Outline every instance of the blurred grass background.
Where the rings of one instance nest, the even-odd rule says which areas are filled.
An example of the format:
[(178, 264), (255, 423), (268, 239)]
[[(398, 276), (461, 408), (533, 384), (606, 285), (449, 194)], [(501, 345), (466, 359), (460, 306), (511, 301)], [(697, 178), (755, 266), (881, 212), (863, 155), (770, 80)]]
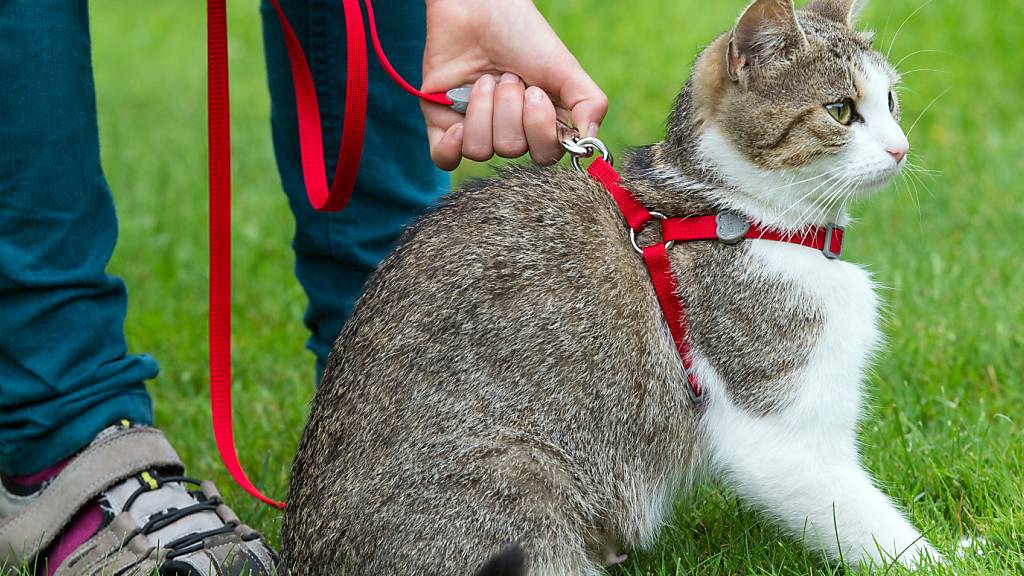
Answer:
[[(905, 130), (913, 126), (911, 162), (932, 172), (912, 176), (855, 209), (859, 219), (848, 244), (848, 258), (866, 265), (885, 288), (887, 349), (880, 355), (869, 384), (874, 397), (863, 425), (863, 457), (882, 485), (941, 549), (949, 551), (961, 536), (980, 535), (990, 542), (985, 555), (957, 562), (956, 574), (1024, 574), (1024, 481), (1024, 343), (1021, 253), (1024, 248), (1024, 118), (1020, 106), (1024, 85), (1024, 57), (1020, 54), (1023, 0), (975, 2), (895, 0), (870, 3), (861, 20), (906, 75), (902, 91)], [(119, 204), (121, 240), (111, 268), (126, 279), (130, 290), (129, 348), (154, 354), (164, 373), (151, 386), (158, 419), (196, 476), (214, 478), (241, 517), (277, 541), (281, 516), (242, 495), (220, 465), (210, 433), (206, 387), (206, 265), (205, 6), (199, 2), (143, 2), (91, 0), (93, 40), (105, 170)], [(273, 162), (257, 2), (231, 2), (231, 44), (234, 135), (236, 427), (243, 463), (271, 495), (285, 497), (289, 466), (313, 389), (312, 356), (304, 350), (303, 295), (292, 274), (291, 219)], [(601, 136), (614, 150), (659, 139), (672, 101), (699, 49), (732, 24), (744, 1), (650, 0), (631, 2), (540, 0), (537, 4), (612, 100)], [(707, 485), (680, 508), (653, 551), (635, 553), (622, 574), (839, 574), (719, 489)], [(466, 165), (456, 177), (487, 174), (487, 165)]]

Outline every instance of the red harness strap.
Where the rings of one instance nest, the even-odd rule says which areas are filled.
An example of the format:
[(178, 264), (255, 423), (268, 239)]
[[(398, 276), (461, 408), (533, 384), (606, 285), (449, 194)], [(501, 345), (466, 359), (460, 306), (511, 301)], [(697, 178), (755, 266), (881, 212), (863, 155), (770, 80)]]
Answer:
[[(620, 177), (609, 162), (597, 158), (588, 169), (588, 173), (605, 187), (612, 196), (633, 234), (638, 234), (654, 218), (660, 219), (662, 242), (642, 248), (643, 260), (649, 272), (655, 292), (677, 351), (686, 373), (691, 397), (696, 401), (702, 400), (704, 392), (693, 370), (692, 350), (687, 334), (686, 312), (667, 253), (668, 247), (674, 242), (721, 240), (718, 215), (681, 218), (665, 218), (646, 209), (620, 182)], [(768, 240), (798, 244), (822, 251), (826, 257), (835, 258), (842, 252), (843, 230), (837, 227), (814, 227), (799, 235), (785, 234), (747, 221), (745, 231), (738, 239)]]
[[(812, 227), (800, 234), (787, 234), (768, 228), (764, 228), (753, 222), (748, 222), (749, 227), (744, 236), (744, 239), (767, 240), (797, 244), (837, 256), (841, 254), (844, 231), (841, 227)], [(705, 240), (719, 240), (716, 215), (682, 218), (668, 218), (662, 221), (662, 237), (667, 242), (681, 242)]]
[[(210, 194), (209, 198), (210, 274), (209, 350), (210, 358), (210, 398), (214, 436), (223, 462), (238, 484), (249, 493), (265, 503), (282, 509), (285, 503), (265, 497), (247, 477), (238, 459), (234, 441), (231, 406), (231, 188), (229, 78), (227, 40), (226, 0), (208, 0), (208, 105)], [(319, 106), (313, 79), (300, 43), (277, 0), (271, 0), (284, 37), (294, 86), (302, 168), (306, 192), (313, 207), (321, 211), (341, 211), (349, 201), (358, 173), (365, 131), (368, 85), (368, 60), (364, 26), (359, 0), (343, 0), (346, 33), (348, 70), (343, 128), (336, 170), (331, 186), (327, 186)], [(405, 82), (389, 63), (380, 44), (370, 0), (365, 0), (371, 36), (378, 60), (390, 77), (407, 92), (422, 99), (444, 105), (453, 103), (443, 94), (424, 94)]]

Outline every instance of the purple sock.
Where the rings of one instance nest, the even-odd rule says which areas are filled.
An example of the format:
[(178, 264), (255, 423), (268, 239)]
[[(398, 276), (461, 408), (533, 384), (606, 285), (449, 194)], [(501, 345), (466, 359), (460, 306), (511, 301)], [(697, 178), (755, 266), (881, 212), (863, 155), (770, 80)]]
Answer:
[(95, 503), (90, 503), (75, 515), (55, 541), (50, 544), (42, 556), (47, 576), (53, 576), (63, 561), (97, 532), (101, 526), (103, 519), (102, 509)]
[[(95, 503), (90, 503), (76, 514), (56, 539), (41, 554), (40, 559), (45, 568), (47, 576), (53, 576), (60, 565), (67, 557), (96, 533), (101, 526), (103, 519), (102, 509)], [(12, 483), (28, 487), (37, 486), (53, 478), (71, 461), (70, 457), (40, 472), (29, 475), (7, 477)]]

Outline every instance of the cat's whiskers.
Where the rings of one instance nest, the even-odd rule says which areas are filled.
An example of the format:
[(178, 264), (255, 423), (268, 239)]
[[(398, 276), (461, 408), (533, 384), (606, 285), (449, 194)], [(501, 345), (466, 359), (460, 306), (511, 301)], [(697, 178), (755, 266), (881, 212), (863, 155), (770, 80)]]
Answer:
[[(777, 216), (781, 224), (782, 217), (798, 206), (804, 206), (804, 211), (795, 220), (794, 228), (801, 228), (803, 221), (803, 217), (809, 209), (813, 208), (817, 203), (817, 201), (804, 202), (827, 184), (834, 188), (843, 180), (840, 178), (828, 178), (795, 202), (791, 203), (782, 213)], [(818, 195), (819, 199), (823, 195)]]
[(920, 222), (923, 218), (920, 203), (918, 196), (917, 185), (912, 178), (910, 171), (901, 174), (902, 187), (905, 191), (907, 196), (916, 210)]
[(820, 213), (816, 215), (813, 222), (819, 222), (823, 221), (834, 224), (840, 219), (841, 211), (837, 209), (841, 202), (845, 204), (845, 199), (849, 197), (850, 193), (855, 189), (858, 184), (858, 179), (855, 177), (849, 177), (818, 205), (821, 206)]
[(933, 72), (943, 74), (947, 74), (951, 73), (947, 70), (938, 69), (930, 68), (919, 68), (904, 72), (900, 72), (901, 76), (908, 76), (915, 73), (920, 72)]
[(898, 84), (893, 87), (893, 89), (896, 93), (900, 95), (901, 101), (905, 94), (909, 93), (920, 97), (920, 92), (908, 86), (900, 84)]
[[(839, 186), (837, 185), (845, 179), (841, 175), (838, 179), (834, 177), (830, 177), (806, 193), (800, 198), (791, 204), (781, 213), (775, 218), (780, 225), (784, 225), (783, 218), (794, 208), (801, 205), (806, 200), (813, 195), (825, 185), (831, 183), (835, 183), (834, 186)], [(835, 168), (822, 174), (821, 176), (833, 174), (836, 172), (844, 171), (850, 167), (851, 163), (843, 163)], [(801, 217), (796, 219), (796, 228), (802, 224), (802, 218), (807, 209), (813, 207), (817, 202), (812, 201), (805, 209), (804, 213)], [(825, 194), (819, 195), (824, 196)]]
[(918, 168), (912, 168), (907, 171), (908, 178), (910, 178), (917, 182), (930, 196), (934, 196), (932, 191), (924, 181), (921, 175), (922, 174), (929, 177), (934, 178), (934, 174), (929, 174)]
[[(809, 204), (795, 221), (797, 229), (805, 228), (806, 224), (812, 224), (818, 221), (817, 219), (824, 215), (820, 213), (822, 209), (823, 200), (830, 197), (839, 189), (846, 185), (854, 179), (847, 177), (838, 181), (824, 193), (819, 196), (819, 200)], [(804, 218), (812, 215), (814, 218)]]
[(824, 180), (795, 201), (791, 203), (780, 213), (769, 218), (774, 224), (783, 227), (788, 227), (784, 218), (794, 207), (800, 205), (822, 187), (835, 180), (835, 173), (842, 171), (848, 166), (842, 165), (814, 177), (780, 186), (763, 192), (763, 196), (769, 196), (776, 193), (781, 190), (800, 184), (808, 183), (823, 178)]
[(815, 176), (799, 181), (791, 181), (787, 184), (781, 185), (766, 191), (765, 194), (771, 194), (787, 188), (801, 184), (808, 183), (824, 177), (846, 168), (847, 166), (844, 164)]
[[(806, 193), (793, 204), (798, 204), (806, 199), (815, 192), (821, 188), (821, 186), (835, 180), (835, 174), (846, 170), (852, 165), (848, 162), (844, 162), (834, 168), (823, 173), (818, 176), (799, 182), (793, 184), (797, 184), (809, 182), (820, 178), (828, 176), (828, 178)], [(783, 186), (769, 191), (766, 193), (773, 193), (783, 188)]]
[(893, 35), (886, 53), (886, 60), (890, 59), (891, 53), (897, 39), (901, 31), (910, 20), (925, 8), (931, 4), (933, 0), (928, 0), (909, 15), (904, 20)]
[(919, 219), (923, 217), (920, 199), (920, 192), (918, 186), (918, 181), (914, 176), (912, 172), (907, 172), (905, 181), (912, 186), (913, 190), (908, 187), (908, 191), (912, 202), (918, 214)]
[(937, 101), (951, 91), (953, 87), (948, 87), (930, 101), (928, 105), (922, 110), (906, 132), (907, 139), (911, 134), (919, 122)]
[[(828, 178), (806, 193), (800, 198), (792, 203), (781, 213), (774, 218), (778, 226), (788, 228), (798, 229), (802, 227), (802, 217), (806, 211), (815, 205), (814, 201), (805, 204), (806, 200), (813, 195), (824, 186), (841, 181), (834, 178)], [(804, 204), (805, 209), (801, 216), (794, 220), (792, 225), (787, 224), (784, 218), (787, 214), (795, 208)]]
[(922, 174), (933, 177), (940, 176), (944, 174), (942, 171), (927, 169), (918, 165), (908, 162), (905, 168), (918, 174)]
[(942, 50), (930, 49), (922, 49), (910, 53), (906, 55), (894, 64), (894, 67), (897, 68), (905, 61), (910, 58), (917, 55), (925, 53), (939, 53), (945, 55), (950, 55), (950, 53)]
[(853, 178), (846, 178), (823, 195), (821, 199), (813, 204), (814, 209), (807, 221), (808, 225), (826, 220), (834, 223), (835, 219), (829, 219), (830, 211), (833, 202), (841, 196), (844, 190), (852, 184)]
[(847, 182), (835, 195), (833, 200), (829, 202), (823, 211), (821, 217), (832, 223), (837, 223), (842, 215), (846, 213), (848, 204), (852, 198), (852, 192), (856, 189), (857, 181), (855, 178), (850, 178)]
[(837, 223), (840, 218), (846, 211), (848, 205), (852, 197), (852, 193), (856, 186), (856, 180), (851, 178), (847, 185), (836, 194), (835, 200), (831, 202), (825, 210), (822, 217), (829, 219), (830, 222)]
[(848, 212), (849, 204), (852, 200), (852, 195), (848, 193), (839, 209), (837, 211), (838, 214), (845, 214)]

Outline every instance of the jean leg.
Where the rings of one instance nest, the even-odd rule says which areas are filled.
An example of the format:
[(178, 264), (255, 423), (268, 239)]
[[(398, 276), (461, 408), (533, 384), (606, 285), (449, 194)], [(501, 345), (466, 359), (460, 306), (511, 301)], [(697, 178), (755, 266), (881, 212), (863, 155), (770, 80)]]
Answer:
[(0, 312), (0, 472), (29, 475), (83, 448), (102, 428), (123, 417), (144, 424), (152, 423), (151, 403), (142, 381), (155, 377), (159, 368), (148, 355), (128, 355), (122, 328), (127, 304), (124, 283), (104, 271), (117, 239), (117, 223), (111, 194), (101, 170), (86, 0), (7, 0), (0, 2)]
[[(368, 123), (362, 162), (352, 200), (342, 214), (316, 213), (307, 201), (301, 169), (293, 88), (286, 52), (278, 23), (270, 3), (264, 0), (262, 10), (269, 87), (272, 100), (271, 117), (274, 146), (281, 179), (297, 224), (293, 244), (296, 255), (296, 274), (310, 302), (304, 319), (312, 334), (306, 346), (316, 354), (319, 376), (333, 342), (351, 312), (366, 280), (392, 247), (404, 228), (449, 189), (449, 176), (431, 163), (425, 128), (417, 99), (400, 90), (374, 61), (369, 63)], [(281, 4), (303, 46), (315, 80), (322, 120), (327, 175), (334, 176), (344, 112), (346, 53), (344, 18), (341, 2), (329, 0), (281, 0)], [(425, 8), (422, 0), (393, 0), (375, 5), (380, 37), (391, 63), (415, 86), (420, 82), (425, 32)]]

